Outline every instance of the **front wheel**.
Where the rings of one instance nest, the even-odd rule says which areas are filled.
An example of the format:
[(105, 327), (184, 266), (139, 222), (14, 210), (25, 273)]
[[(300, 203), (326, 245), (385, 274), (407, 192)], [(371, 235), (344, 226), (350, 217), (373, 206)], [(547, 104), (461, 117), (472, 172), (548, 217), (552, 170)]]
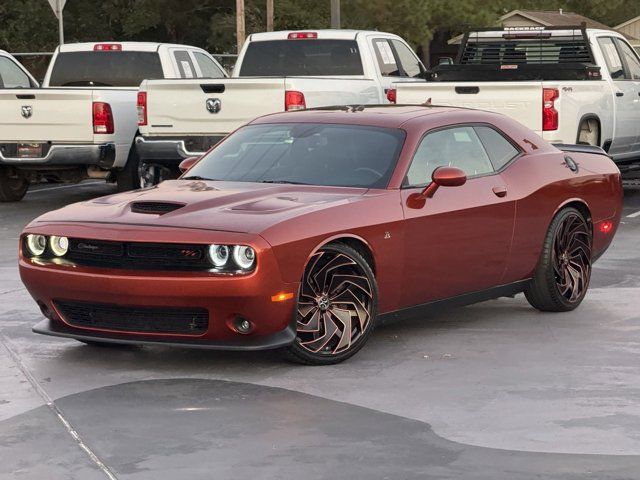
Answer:
[(546, 236), (540, 260), (533, 278), (524, 292), (527, 299), (532, 306), (542, 311), (569, 311), (575, 309), (583, 300), (589, 285), (591, 270), (591, 259), (592, 237), (591, 229), (587, 221), (576, 208), (565, 208), (558, 213), (551, 223)]
[(29, 179), (26, 177), (10, 171), (8, 167), (0, 167), (0, 202), (13, 202), (20, 201), (25, 196), (29, 186)]
[(313, 255), (306, 266), (299, 294), (297, 312), (297, 336), (295, 342), (284, 351), (289, 359), (298, 363), (313, 365), (325, 365), (339, 363), (355, 354), (365, 343), (374, 329), (377, 312), (378, 289), (371, 267), (359, 252), (349, 246), (337, 243), (326, 245)]

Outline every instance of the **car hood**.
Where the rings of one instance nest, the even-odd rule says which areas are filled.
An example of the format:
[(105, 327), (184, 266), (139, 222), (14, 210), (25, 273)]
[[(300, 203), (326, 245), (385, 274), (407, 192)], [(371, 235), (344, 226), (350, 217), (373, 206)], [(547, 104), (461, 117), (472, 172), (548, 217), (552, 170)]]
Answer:
[(179, 227), (243, 233), (258, 233), (281, 221), (316, 210), (358, 200), (366, 193), (368, 189), (297, 185), (206, 181), (171, 180), (149, 189), (121, 193), (70, 205), (43, 215), (34, 223), (66, 222), (95, 223), (110, 223), (166, 227)]

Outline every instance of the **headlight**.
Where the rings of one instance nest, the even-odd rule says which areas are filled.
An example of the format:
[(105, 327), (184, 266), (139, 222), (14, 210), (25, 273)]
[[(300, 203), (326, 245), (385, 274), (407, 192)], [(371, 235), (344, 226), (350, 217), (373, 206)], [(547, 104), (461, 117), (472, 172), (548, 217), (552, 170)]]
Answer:
[(229, 259), (230, 253), (230, 248), (226, 245), (214, 245), (209, 246), (208, 252), (210, 261), (215, 267), (220, 268), (224, 267), (227, 263)]
[(209, 260), (216, 270), (231, 273), (238, 272), (238, 273), (251, 271), (255, 266), (256, 260), (256, 255), (255, 251), (252, 247), (243, 245), (229, 245), (213, 244), (208, 247), (207, 254)]
[(63, 256), (67, 253), (69, 245), (68, 238), (63, 236), (51, 236), (49, 241), (49, 245), (51, 250), (54, 254), (54, 255), (59, 257)]
[(36, 256), (42, 255), (46, 249), (47, 241), (46, 237), (42, 235), (34, 234), (28, 234), (26, 238), (26, 243), (27, 249), (31, 255)]
[(233, 257), (235, 262), (241, 269), (248, 270), (254, 265), (255, 259), (255, 252), (252, 247), (246, 246), (235, 246), (233, 250)]

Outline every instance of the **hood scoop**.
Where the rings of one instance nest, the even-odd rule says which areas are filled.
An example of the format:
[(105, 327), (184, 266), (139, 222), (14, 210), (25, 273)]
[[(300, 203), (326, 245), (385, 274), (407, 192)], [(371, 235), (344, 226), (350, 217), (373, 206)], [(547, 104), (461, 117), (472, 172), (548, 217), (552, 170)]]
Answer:
[(133, 202), (131, 205), (131, 211), (135, 213), (148, 214), (163, 215), (184, 207), (186, 205), (183, 203), (168, 202), (150, 201), (141, 201), (137, 202)]

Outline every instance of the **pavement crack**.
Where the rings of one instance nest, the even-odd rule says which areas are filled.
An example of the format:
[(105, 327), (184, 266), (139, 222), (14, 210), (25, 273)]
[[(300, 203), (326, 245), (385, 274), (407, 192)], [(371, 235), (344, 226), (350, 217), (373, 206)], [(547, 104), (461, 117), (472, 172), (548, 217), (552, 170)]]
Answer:
[(24, 288), (17, 288), (19, 289), (7, 290), (9, 291), (0, 292), (0, 295), (2, 295), (19, 292), (24, 290)]
[(111, 470), (97, 455), (87, 444), (80, 435), (49, 395), (32, 374), (11, 345), (10, 339), (2, 333), (0, 333), (0, 341), (16, 365), (37, 393), (43, 400), (47, 406), (62, 424), (67, 432), (74, 440), (81, 449), (88, 455), (90, 459), (105, 475), (110, 480), (117, 480), (116, 476)]

